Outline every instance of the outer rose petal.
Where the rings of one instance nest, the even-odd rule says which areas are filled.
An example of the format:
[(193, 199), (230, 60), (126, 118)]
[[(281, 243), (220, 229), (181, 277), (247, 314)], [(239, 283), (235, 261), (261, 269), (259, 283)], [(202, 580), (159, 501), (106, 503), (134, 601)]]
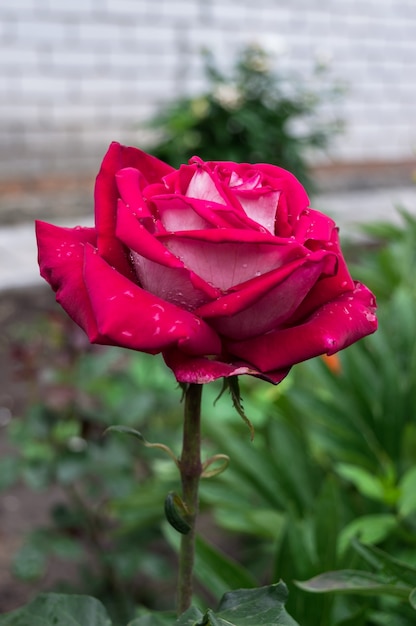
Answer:
[(270, 375), (264, 374), (246, 363), (240, 362), (225, 362), (197, 357), (190, 357), (177, 350), (172, 350), (163, 353), (166, 364), (171, 368), (178, 382), (203, 384), (211, 382), (219, 378), (242, 375), (252, 375), (266, 380), (275, 384), (281, 381), (288, 373), (289, 369), (284, 370), (280, 372), (274, 372)]
[(144, 177), (148, 183), (160, 182), (161, 178), (174, 170), (169, 165), (135, 148), (123, 146), (113, 141), (106, 153), (96, 180), (95, 191), (95, 221), (99, 254), (120, 271), (128, 275), (131, 270), (127, 260), (125, 247), (115, 238), (117, 202), (118, 198), (118, 190), (115, 176), (119, 170), (130, 167), (138, 169)]
[(87, 246), (85, 258), (85, 282), (100, 335), (106, 338), (108, 343), (146, 352), (156, 353), (178, 344), (184, 352), (195, 355), (205, 355), (216, 354), (221, 351), (221, 342), (215, 331), (194, 315), (163, 300), (144, 290), (107, 264), (91, 246)]
[[(226, 296), (210, 304), (202, 306), (197, 312), (202, 318), (211, 317), (210, 324), (222, 335), (228, 338), (241, 340), (260, 335), (277, 328), (290, 321), (306, 295), (323, 273), (333, 273), (336, 266), (336, 256), (324, 251), (320, 251), (311, 256), (285, 265), (281, 268), (240, 286), (240, 290)], [(217, 309), (217, 315), (212, 315)]]
[(303, 323), (293, 327), (270, 332), (258, 337), (238, 342), (226, 342), (230, 353), (252, 364), (260, 370), (264, 372), (290, 367), (295, 364), (321, 354), (333, 354), (376, 330), (377, 322), (374, 312), (375, 308), (375, 302), (373, 294), (362, 284), (356, 283), (356, 291), (343, 294), (338, 298), (324, 305)]
[(95, 245), (96, 239), (95, 229), (89, 228), (62, 228), (40, 221), (36, 221), (36, 232), (38, 248), (38, 258), (41, 276), (48, 282), (56, 293), (56, 299), (71, 317), (87, 334), (91, 341), (98, 341), (99, 337), (93, 311), (90, 303), (88, 291), (85, 286), (83, 275), (85, 244)]

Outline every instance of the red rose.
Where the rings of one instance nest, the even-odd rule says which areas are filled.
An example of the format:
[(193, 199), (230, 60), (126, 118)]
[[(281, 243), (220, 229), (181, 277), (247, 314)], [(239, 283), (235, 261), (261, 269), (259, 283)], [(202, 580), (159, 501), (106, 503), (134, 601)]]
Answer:
[(203, 162), (196, 157), (177, 170), (140, 150), (112, 143), (97, 178), (95, 193), (95, 227), (68, 229), (37, 222), (37, 233), (41, 274), (57, 293), (57, 300), (93, 342), (121, 346), (154, 354), (160, 351), (180, 382), (204, 383), (224, 376), (250, 374), (278, 383), (294, 364), (320, 354), (331, 354), (376, 330), (375, 298), (364, 285), (352, 281), (339, 247), (338, 230), (331, 219), (309, 207), (309, 200), (302, 186), (289, 172), (273, 165), (224, 162)]

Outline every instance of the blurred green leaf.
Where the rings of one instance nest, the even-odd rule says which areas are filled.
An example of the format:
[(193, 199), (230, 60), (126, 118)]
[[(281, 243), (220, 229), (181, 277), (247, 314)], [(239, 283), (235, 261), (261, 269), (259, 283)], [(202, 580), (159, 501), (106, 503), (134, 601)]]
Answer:
[(12, 570), (14, 575), (21, 580), (28, 582), (38, 580), (46, 573), (46, 554), (44, 550), (30, 542), (26, 542), (14, 556), (12, 563)]
[(339, 536), (338, 541), (338, 549), (340, 554), (344, 554), (346, 550), (349, 546), (353, 538), (357, 538), (362, 544), (378, 544), (387, 538), (398, 526), (397, 518), (391, 514), (374, 514), (363, 516), (354, 520), (344, 527)]
[(404, 474), (399, 484), (400, 496), (399, 495), (398, 510), (400, 515), (405, 517), (416, 511), (416, 467), (412, 467)]
[(86, 596), (69, 595), (49, 593), (40, 595), (26, 606), (4, 615), (0, 616), (0, 626), (97, 626), (111, 626), (111, 622), (102, 604), (94, 598)]
[(387, 574), (404, 583), (413, 587), (416, 586), (416, 568), (392, 556), (375, 546), (361, 544), (358, 540), (354, 540), (352, 544), (356, 551), (370, 563), (373, 567), (377, 564), (379, 571)]
[[(148, 613), (129, 622), (127, 626), (176, 626), (178, 623), (175, 614), (171, 613), (151, 612), (153, 613)], [(185, 626), (193, 626), (195, 623), (195, 619), (199, 619), (202, 614), (196, 609), (191, 608), (188, 612), (190, 615), (188, 621), (179, 622)], [(186, 619), (184, 614), (182, 617)]]
[(405, 598), (407, 598), (409, 592), (409, 588), (400, 583), (394, 582), (375, 574), (357, 570), (344, 570), (340, 571), (327, 572), (314, 577), (306, 581), (296, 581), (296, 585), (303, 590), (314, 593), (351, 593), (377, 595), (389, 594)]
[(0, 459), (0, 491), (6, 490), (12, 486), (18, 480), (20, 472), (20, 468), (21, 464), (19, 459), (15, 456), (5, 456)]

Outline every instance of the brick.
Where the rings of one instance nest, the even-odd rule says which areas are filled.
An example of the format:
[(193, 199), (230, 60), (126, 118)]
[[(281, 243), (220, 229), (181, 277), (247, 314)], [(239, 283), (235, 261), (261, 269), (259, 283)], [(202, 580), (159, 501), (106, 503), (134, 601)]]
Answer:
[[(407, 152), (410, 142), (416, 143), (413, 131), (413, 105), (416, 95), (416, 41), (414, 37), (416, 10), (415, 0), (347, 0), (343, 2), (299, 0), (283, 7), (273, 0), (164, 0), (74, 0), (67, 3), (54, 0), (3, 0), (0, 9), (0, 89), (6, 105), (0, 108), (0, 116), (13, 132), (42, 122), (43, 133), (51, 129), (50, 142), (53, 149), (56, 128), (73, 132), (70, 138), (83, 142), (85, 154), (89, 153), (88, 141), (95, 145), (101, 141), (97, 123), (105, 128), (105, 134), (115, 133), (127, 139), (135, 119), (145, 119), (158, 105), (181, 91), (197, 93), (206, 87), (199, 50), (204, 45), (212, 49), (220, 67), (227, 72), (243, 44), (256, 41), (276, 55), (276, 68), (285, 74), (303, 74), (308, 83), (317, 57), (331, 59), (331, 75), (348, 84), (349, 90), (337, 109), (346, 117), (347, 130), (343, 138), (334, 144), (339, 157), (363, 155), (372, 151), (378, 155)], [(25, 139), (35, 141), (34, 134)]]
[(58, 44), (66, 37), (66, 27), (65, 20), (60, 21), (55, 18), (55, 20), (46, 20), (33, 17), (33, 19), (19, 19), (17, 23), (17, 32), (16, 36), (19, 41), (27, 45), (29, 43), (44, 43)]

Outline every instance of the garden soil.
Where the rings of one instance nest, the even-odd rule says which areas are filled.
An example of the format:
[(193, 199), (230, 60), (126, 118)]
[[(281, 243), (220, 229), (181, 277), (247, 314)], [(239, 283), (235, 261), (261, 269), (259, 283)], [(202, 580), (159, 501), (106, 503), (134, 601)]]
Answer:
[[(21, 546), (30, 531), (47, 523), (50, 509), (53, 504), (59, 502), (61, 496), (58, 489), (36, 492), (20, 484), (0, 493), (0, 614), (10, 611), (27, 602), (40, 591), (49, 589), (58, 581), (71, 581), (75, 576), (75, 572), (67, 562), (52, 561), (45, 577), (35, 583), (25, 583), (18, 580), (13, 576), (12, 569), (13, 558)], [(0, 458), (14, 452), (7, 441), (6, 432), (9, 422), (25, 412), (27, 401), (27, 382), (21, 376), (19, 361), (13, 354), (15, 333), (25, 328), (29, 328), (35, 318), (45, 312), (57, 308), (53, 293), (46, 288), (20, 290), (0, 293)]]

